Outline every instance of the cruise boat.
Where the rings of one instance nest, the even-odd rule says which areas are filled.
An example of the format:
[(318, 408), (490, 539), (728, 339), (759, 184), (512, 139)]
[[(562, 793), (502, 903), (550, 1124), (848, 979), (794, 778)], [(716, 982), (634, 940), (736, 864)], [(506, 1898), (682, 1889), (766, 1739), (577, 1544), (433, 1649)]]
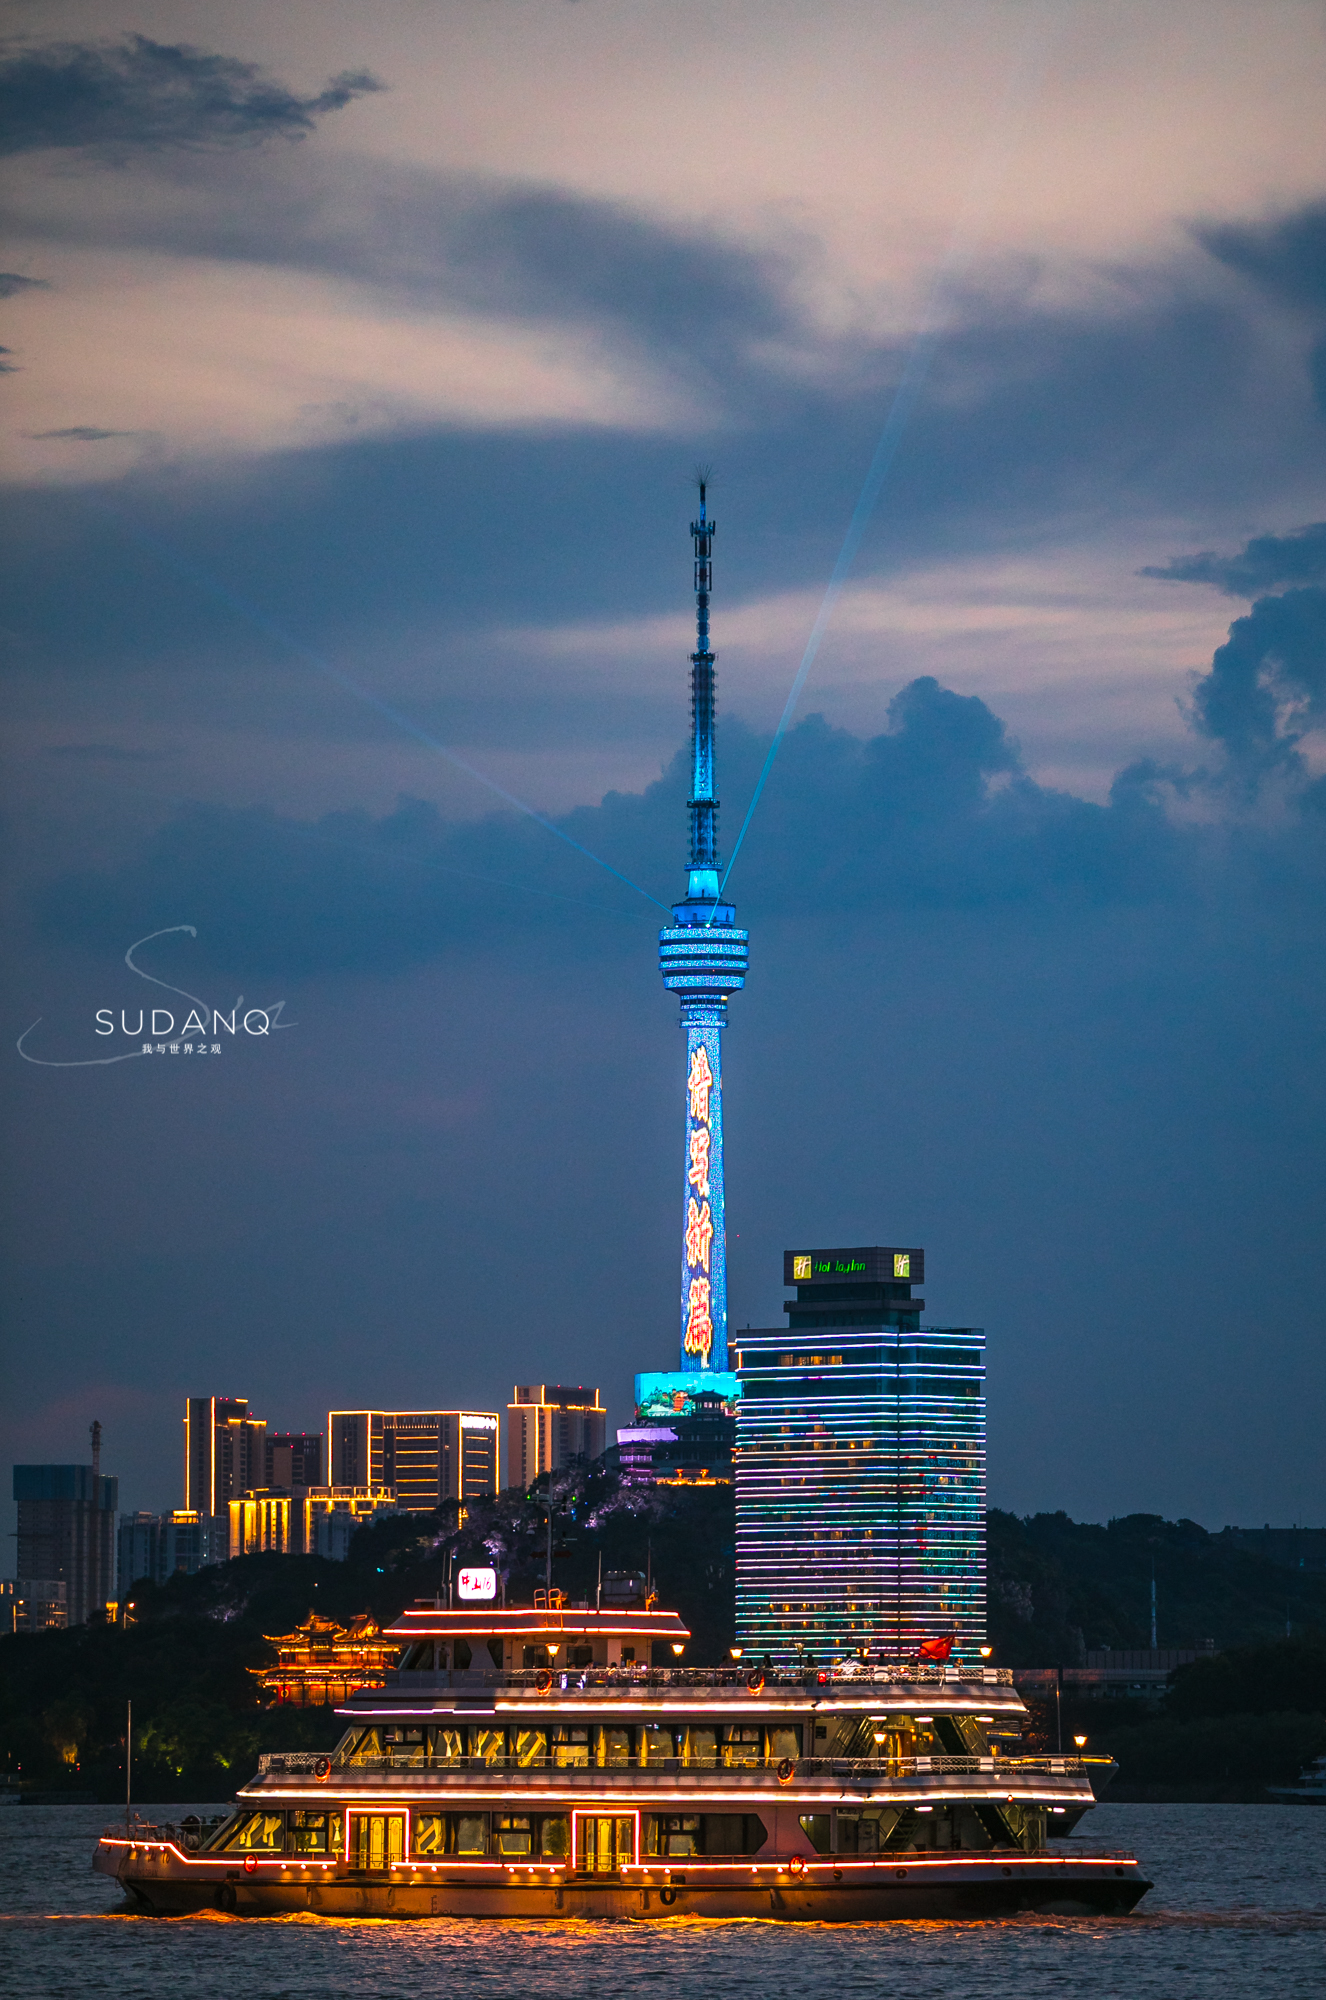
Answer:
[(779, 1920), (971, 1919), (1030, 1913), (1126, 1915), (1149, 1889), (1134, 1856), (1063, 1839), (1095, 1801), (1080, 1759), (1017, 1753), (1027, 1712), (1004, 1668), (848, 1661), (791, 1674), (744, 1659), (717, 1671), (683, 1666), (689, 1631), (671, 1611), (569, 1608), (551, 1592), (527, 1609), (414, 1607), (388, 1629), (401, 1648), (398, 1667), (336, 1709), (346, 1727), (334, 1752), (265, 1755), (224, 1820), (169, 1826), (124, 1823), (103, 1834), (94, 1861), (144, 1912), (220, 1911), (390, 1917), (761, 1918)]

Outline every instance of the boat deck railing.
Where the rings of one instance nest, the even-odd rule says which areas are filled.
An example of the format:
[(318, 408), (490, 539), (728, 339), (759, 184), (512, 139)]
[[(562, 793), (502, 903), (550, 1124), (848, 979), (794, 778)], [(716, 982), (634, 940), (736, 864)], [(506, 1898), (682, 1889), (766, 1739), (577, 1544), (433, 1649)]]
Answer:
[(820, 1694), (823, 1689), (912, 1686), (934, 1687), (967, 1685), (1013, 1687), (1012, 1669), (962, 1666), (837, 1666), (794, 1673), (745, 1665), (729, 1668), (614, 1666), (540, 1668), (392, 1669), (385, 1674), (385, 1686), (405, 1692), (519, 1690), (547, 1693), (547, 1674), (552, 1671), (553, 1685), (558, 1691), (719, 1690), (748, 1695), (757, 1681), (761, 1691)]
[[(504, 1756), (443, 1759), (426, 1756), (417, 1747), (405, 1746), (395, 1754), (335, 1756), (312, 1752), (262, 1753), (258, 1769), (265, 1776), (285, 1776), (396, 1772), (401, 1774), (418, 1773), (462, 1779), (501, 1776), (504, 1781), (545, 1783), (552, 1772), (560, 1782), (611, 1783), (615, 1778), (637, 1784), (641, 1770), (654, 1777), (710, 1778), (724, 1782), (764, 1783), (781, 1768), (778, 1763), (724, 1764), (714, 1760), (689, 1761), (676, 1757), (649, 1759), (644, 1765), (633, 1759), (602, 1766), (586, 1762), (559, 1763), (555, 1754), (527, 1762)], [(934, 1777), (1003, 1776), (1010, 1781), (1046, 1774), (1085, 1776), (1086, 1766), (1079, 1757), (1059, 1755), (1030, 1757), (937, 1755), (908, 1758), (802, 1758), (792, 1761), (791, 1775), (780, 1781), (790, 1784), (795, 1779), (890, 1780), (924, 1782)]]

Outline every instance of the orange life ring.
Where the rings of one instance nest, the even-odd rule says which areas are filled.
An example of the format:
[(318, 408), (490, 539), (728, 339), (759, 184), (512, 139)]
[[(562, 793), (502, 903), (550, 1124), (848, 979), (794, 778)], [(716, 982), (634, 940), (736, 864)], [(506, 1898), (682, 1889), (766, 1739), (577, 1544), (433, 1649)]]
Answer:
[(792, 1875), (799, 1875), (804, 1872), (807, 1864), (802, 1856), (798, 1854), (791, 1857), (789, 1865)]
[(795, 1772), (795, 1762), (790, 1758), (783, 1758), (778, 1765), (776, 1773), (779, 1783), (785, 1785), (791, 1782)]
[(245, 1856), (243, 1864), (245, 1873), (251, 1874), (256, 1872), (258, 1865), (258, 1858), (254, 1853), (250, 1853)]
[(749, 1693), (757, 1695), (763, 1691), (765, 1686), (765, 1675), (762, 1669), (757, 1668), (748, 1675), (746, 1685)]
[(538, 1694), (545, 1695), (551, 1691), (553, 1684), (553, 1676), (551, 1670), (543, 1667), (538, 1673), (535, 1683), (535, 1689)]
[(332, 1767), (330, 1757), (323, 1756), (317, 1759), (313, 1767), (313, 1774), (315, 1779), (320, 1782), (324, 1782), (329, 1779)]

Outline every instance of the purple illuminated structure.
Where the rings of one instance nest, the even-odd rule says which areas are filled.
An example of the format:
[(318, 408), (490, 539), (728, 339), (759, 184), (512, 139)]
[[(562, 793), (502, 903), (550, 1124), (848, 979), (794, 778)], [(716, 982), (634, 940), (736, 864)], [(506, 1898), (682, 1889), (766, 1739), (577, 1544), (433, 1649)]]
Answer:
[(716, 833), (718, 802), (715, 792), (715, 656), (708, 645), (714, 523), (706, 517), (706, 483), (701, 479), (699, 518), (693, 525), (697, 644), (692, 656), (692, 782), (689, 802), (690, 847), (687, 897), (673, 908), (674, 925), (660, 931), (660, 968), (665, 986), (681, 998), (681, 1024), (687, 1036), (685, 1142), (683, 1173), (683, 1244), (680, 1303), (682, 1372), (727, 1371), (727, 1311), (721, 1045), (728, 995), (743, 988), (748, 967), (748, 932), (735, 927), (735, 908), (722, 901)]

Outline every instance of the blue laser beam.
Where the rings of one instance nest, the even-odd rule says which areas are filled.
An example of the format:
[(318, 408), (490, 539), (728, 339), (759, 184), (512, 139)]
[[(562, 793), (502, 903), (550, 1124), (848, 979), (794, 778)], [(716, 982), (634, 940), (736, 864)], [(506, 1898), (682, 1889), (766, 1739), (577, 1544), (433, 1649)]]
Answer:
[(669, 915), (669, 907), (556, 824), (417, 724), (411, 717), (371, 692), (341, 668), (284, 629), (274, 618), (249, 602), (158, 535), (150, 533), (102, 503), (89, 499), (84, 502), (108, 516), (127, 535), (279, 646), (325, 676), (498, 797)]
[(943, 260), (933, 280), (924, 311), (810, 634), (719, 888), (721, 897), (853, 564), (922, 389), (942, 333), (941, 314), (945, 293), (956, 275), (968, 266), (981, 237), (991, 201), (1011, 155), (1017, 128), (1042, 77), (1052, 42), (1052, 18), (1049, 12), (1034, 18), (1011, 72), (1008, 88)]

